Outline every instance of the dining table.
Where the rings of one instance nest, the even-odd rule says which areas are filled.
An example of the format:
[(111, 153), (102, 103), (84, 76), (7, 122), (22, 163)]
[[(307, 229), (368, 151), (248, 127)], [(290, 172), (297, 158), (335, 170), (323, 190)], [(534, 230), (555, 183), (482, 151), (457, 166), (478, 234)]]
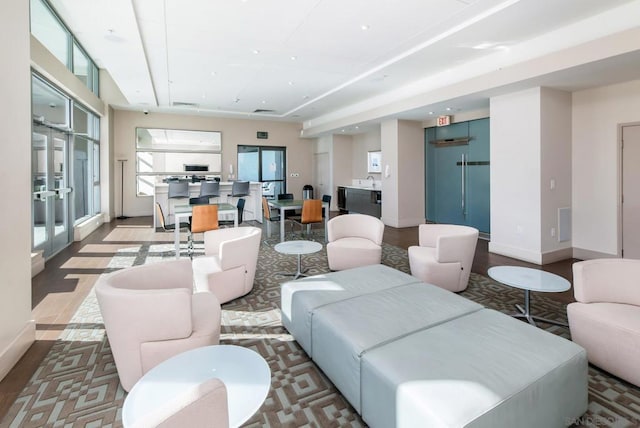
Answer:
[[(269, 206), (279, 210), (280, 218), (280, 242), (285, 242), (285, 222), (286, 212), (302, 209), (304, 199), (282, 199), (280, 200), (268, 200), (268, 204)], [(324, 218), (325, 243), (327, 240), (327, 225), (329, 209), (329, 203), (323, 201), (322, 205), (326, 214)]]

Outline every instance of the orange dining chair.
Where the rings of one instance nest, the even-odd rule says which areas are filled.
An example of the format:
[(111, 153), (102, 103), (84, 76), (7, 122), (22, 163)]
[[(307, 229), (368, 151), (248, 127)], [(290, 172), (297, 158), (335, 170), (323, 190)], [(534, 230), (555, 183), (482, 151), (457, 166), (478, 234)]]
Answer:
[(193, 237), (193, 233), (200, 233), (212, 230), (215, 230), (219, 228), (218, 217), (218, 205), (194, 205), (192, 210), (191, 223), (191, 232), (188, 247), (189, 258), (192, 258), (193, 254), (193, 246), (194, 242)]

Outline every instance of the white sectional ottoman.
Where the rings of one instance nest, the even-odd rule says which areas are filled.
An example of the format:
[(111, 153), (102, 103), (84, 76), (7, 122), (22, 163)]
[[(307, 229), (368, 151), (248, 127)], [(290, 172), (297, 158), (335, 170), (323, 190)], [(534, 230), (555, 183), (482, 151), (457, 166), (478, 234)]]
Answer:
[(568, 426), (586, 411), (588, 403), (587, 391), (588, 367), (585, 350), (574, 343), (496, 311), (484, 309), (444, 323), (425, 329), (369, 351), (363, 355), (361, 368), (362, 408), (361, 413), (363, 420), (372, 427), (415, 427), (418, 420), (421, 426), (432, 428), (453, 427), (494, 428), (503, 427), (534, 428), (551, 428)]
[(282, 287), (282, 317), (284, 325), (370, 426), (383, 428), (420, 426), (431, 427), (560, 427), (568, 425), (587, 410), (587, 362), (585, 349), (569, 341), (492, 310), (441, 288), (418, 281), (409, 275), (382, 265), (374, 265), (287, 282)]

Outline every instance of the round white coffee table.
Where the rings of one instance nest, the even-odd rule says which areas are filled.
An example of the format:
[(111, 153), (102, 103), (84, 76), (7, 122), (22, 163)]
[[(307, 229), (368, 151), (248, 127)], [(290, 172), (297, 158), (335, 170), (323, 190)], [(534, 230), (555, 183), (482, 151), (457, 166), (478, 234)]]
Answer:
[(133, 425), (138, 419), (164, 405), (182, 390), (188, 390), (211, 378), (218, 378), (224, 383), (227, 391), (229, 419), (229, 427), (237, 427), (246, 421), (260, 408), (268, 393), (271, 382), (271, 374), (268, 364), (261, 355), (250, 349), (233, 345), (216, 345), (198, 348), (181, 353), (161, 363), (147, 372), (134, 386), (125, 399), (122, 415), (124, 427)]
[(301, 268), (301, 255), (314, 253), (320, 251), (322, 248), (322, 244), (313, 241), (303, 240), (295, 240), (291, 241), (287, 241), (276, 244), (273, 248), (278, 252), (284, 254), (290, 254), (297, 255), (297, 271), (294, 273), (279, 272), (278, 275), (292, 276), (296, 279), (301, 276), (307, 276)]
[(518, 318), (525, 318), (532, 325), (537, 326), (535, 320), (551, 324), (559, 325), (567, 327), (568, 324), (530, 314), (530, 291), (545, 292), (562, 292), (570, 289), (571, 285), (569, 281), (557, 275), (545, 271), (529, 268), (514, 266), (496, 266), (488, 269), (488, 274), (492, 279), (509, 286), (525, 290), (524, 303), (524, 307), (516, 305), (519, 312), (511, 315)]

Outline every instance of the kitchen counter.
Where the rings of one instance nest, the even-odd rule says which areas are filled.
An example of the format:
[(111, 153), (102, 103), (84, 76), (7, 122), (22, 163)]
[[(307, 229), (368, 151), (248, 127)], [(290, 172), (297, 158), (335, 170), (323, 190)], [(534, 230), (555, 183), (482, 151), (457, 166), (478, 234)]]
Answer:
[(341, 211), (351, 213), (357, 213), (370, 215), (379, 218), (381, 217), (382, 189), (378, 187), (350, 186), (340, 186), (338, 189), (338, 205)]

